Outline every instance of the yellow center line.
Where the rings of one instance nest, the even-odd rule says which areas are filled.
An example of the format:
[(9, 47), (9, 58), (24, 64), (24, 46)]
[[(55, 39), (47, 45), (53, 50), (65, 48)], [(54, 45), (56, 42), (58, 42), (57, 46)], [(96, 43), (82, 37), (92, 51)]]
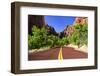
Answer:
[(61, 46), (58, 56), (58, 60), (63, 60), (62, 49), (62, 48)]

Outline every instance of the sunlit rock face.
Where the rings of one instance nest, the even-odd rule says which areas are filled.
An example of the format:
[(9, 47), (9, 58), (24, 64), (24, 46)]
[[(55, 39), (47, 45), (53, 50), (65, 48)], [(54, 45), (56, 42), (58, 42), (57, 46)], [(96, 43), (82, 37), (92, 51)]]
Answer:
[(88, 23), (88, 18), (86, 17), (76, 17), (74, 23), (72, 25), (68, 25), (64, 30), (64, 35), (67, 36), (71, 36), (75, 30), (74, 26), (77, 24), (83, 24), (81, 25)]
[(88, 21), (87, 17), (76, 17), (75, 21), (73, 25), (77, 24), (75, 23), (83, 24), (88, 23)]
[(71, 36), (74, 31), (74, 26), (73, 25), (69, 25), (69, 26), (65, 28), (64, 33), (65, 36)]
[(40, 28), (43, 28), (41, 27), (45, 26), (49, 34), (53, 34), (59, 36), (59, 37), (66, 36), (71, 36), (75, 30), (74, 25), (79, 24), (84, 24), (88, 23), (88, 18), (86, 17), (76, 17), (75, 20), (72, 25), (67, 25), (63, 31), (59, 33), (56, 32), (54, 28), (55, 27), (53, 27), (49, 25), (45, 22), (44, 16), (38, 15), (28, 15), (28, 33), (31, 34), (32, 30), (32, 28), (34, 25)]

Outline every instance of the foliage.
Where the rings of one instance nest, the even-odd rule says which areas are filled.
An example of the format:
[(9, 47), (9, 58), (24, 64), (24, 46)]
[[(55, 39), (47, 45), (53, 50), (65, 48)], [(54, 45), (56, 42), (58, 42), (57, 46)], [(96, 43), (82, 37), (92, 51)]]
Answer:
[(88, 25), (86, 24), (78, 24), (74, 26), (75, 30), (73, 34), (71, 34), (73, 35), (69, 37), (69, 42), (76, 45), (81, 46), (85, 44), (86, 45), (87, 45), (87, 41), (88, 37), (87, 39), (88, 35)]
[(58, 45), (61, 46), (69, 44), (68, 38), (67, 37), (63, 37), (63, 38), (58, 40)]
[(34, 49), (39, 48), (46, 45), (47, 37), (47, 30), (44, 28), (46, 27), (44, 27), (40, 29), (34, 25), (32, 29), (32, 35), (29, 35), (28, 38), (28, 45), (29, 49)]
[(74, 44), (80, 46), (86, 44), (87, 46), (87, 42), (88, 30), (88, 25), (86, 24), (81, 25), (83, 24), (77, 24), (75, 25), (74, 26), (75, 30), (73, 34), (70, 36), (65, 36), (61, 38), (58, 36), (51, 34), (49, 34), (49, 33), (45, 27), (39, 28), (35, 25), (33, 26), (32, 30), (32, 34), (30, 35), (28, 35), (28, 45), (29, 49), (38, 49), (46, 47), (50, 47), (51, 49), (51, 47), (62, 46), (69, 44)]
[(28, 38), (28, 45), (29, 49), (37, 49), (45, 47), (54, 47), (58, 46), (67, 45), (68, 44), (68, 40), (67, 37), (63, 37), (62, 39), (57, 36), (56, 36), (52, 34), (48, 34), (48, 33), (45, 27), (42, 27), (41, 29), (34, 25), (32, 29), (32, 35), (29, 35)]

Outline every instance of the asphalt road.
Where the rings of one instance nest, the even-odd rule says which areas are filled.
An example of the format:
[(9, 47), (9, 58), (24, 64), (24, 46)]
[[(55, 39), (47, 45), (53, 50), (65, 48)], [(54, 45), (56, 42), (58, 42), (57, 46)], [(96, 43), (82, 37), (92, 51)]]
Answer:
[(62, 49), (60, 52), (61, 47), (55, 47), (57, 48), (52, 48), (46, 51), (39, 52), (35, 52), (28, 54), (28, 60), (50, 60), (59, 59), (59, 53), (63, 54), (61, 55), (63, 59), (73, 59), (86, 58), (88, 57), (88, 54), (86, 53), (75, 50), (73, 48), (69, 47), (62, 47)]

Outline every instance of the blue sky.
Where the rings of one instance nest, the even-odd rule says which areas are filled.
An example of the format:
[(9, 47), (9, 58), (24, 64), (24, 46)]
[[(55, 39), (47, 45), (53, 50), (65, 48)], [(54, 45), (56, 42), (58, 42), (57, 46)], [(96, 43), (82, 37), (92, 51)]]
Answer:
[(62, 32), (67, 25), (69, 25), (73, 24), (73, 23), (75, 19), (75, 17), (69, 16), (44, 16), (45, 20), (45, 22), (49, 25), (54, 27), (57, 33), (58, 32)]

